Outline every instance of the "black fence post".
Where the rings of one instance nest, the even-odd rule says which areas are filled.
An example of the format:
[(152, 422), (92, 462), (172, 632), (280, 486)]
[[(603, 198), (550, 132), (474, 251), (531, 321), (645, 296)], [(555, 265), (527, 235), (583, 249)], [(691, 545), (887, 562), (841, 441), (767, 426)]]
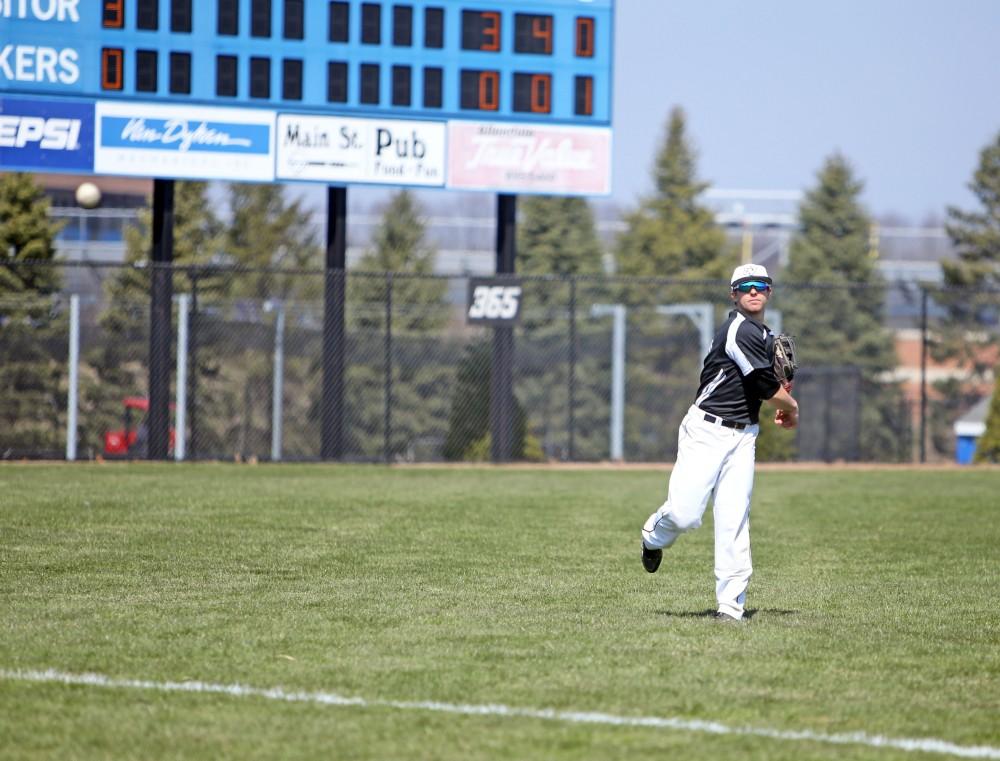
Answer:
[[(858, 403), (854, 405), (853, 412), (853, 430), (855, 434), (847, 445), (845, 445), (845, 449), (849, 454), (848, 460), (856, 462), (861, 460), (862, 448), (862, 401), (865, 387), (863, 375), (861, 374), (860, 369), (852, 366), (849, 369), (853, 371), (856, 379), (856, 387), (858, 390)], [(848, 385), (845, 379), (844, 386)]]
[(174, 197), (174, 184), (172, 180), (154, 179), (153, 196), (150, 298), (150, 331), (147, 429), (148, 427), (148, 460), (164, 460), (168, 458), (170, 421), (169, 404), (172, 332), (172, 276)]
[(823, 461), (828, 463), (832, 461), (831, 455), (830, 442), (832, 427), (833, 384), (832, 379), (833, 375), (829, 374), (824, 378), (824, 425), (823, 448)]
[(899, 462), (911, 462), (913, 458), (913, 440), (914, 436), (913, 425), (913, 413), (912, 402), (904, 397), (900, 401), (899, 420), (906, 422), (906, 428), (900, 438)]
[(327, 227), (324, 304), (324, 324), (322, 350), (323, 379), (321, 405), (321, 459), (326, 460), (337, 460), (343, 456), (343, 403), (345, 355), (345, 304), (346, 223), (347, 189), (330, 186), (327, 193)]
[[(515, 408), (513, 397), (513, 327), (497, 325), (494, 329), (490, 391), (490, 410), (491, 454), (493, 462), (509, 462), (513, 453), (514, 412)], [(513, 274), (515, 270), (516, 212), (516, 195), (499, 194), (497, 208), (496, 247), (496, 275)]]
[(385, 326), (384, 363), (385, 368), (384, 385), (384, 442), (383, 447), (384, 459), (387, 463), (391, 461), (392, 403), (392, 306), (393, 281), (392, 273), (387, 271), (386, 276)]
[(928, 292), (926, 286), (921, 286), (921, 358), (920, 381), (920, 462), (925, 464), (926, 460), (927, 390), (927, 359), (929, 342), (928, 337)]
[(570, 276), (569, 318), (569, 355), (567, 412), (568, 416), (568, 460), (575, 461), (575, 379), (577, 358), (576, 353), (576, 277)]

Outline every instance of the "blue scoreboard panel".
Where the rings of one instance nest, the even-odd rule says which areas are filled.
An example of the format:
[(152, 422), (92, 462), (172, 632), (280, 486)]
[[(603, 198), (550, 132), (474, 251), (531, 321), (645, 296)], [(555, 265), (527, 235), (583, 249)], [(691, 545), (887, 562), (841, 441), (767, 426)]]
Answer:
[(0, 168), (177, 178), (394, 184), (476, 190), (590, 195), (610, 193), (613, 0), (50, 0), (0, 0)]
[(608, 126), (611, 119), (612, 0), (421, 0), (374, 2), (345, 0), (0, 0), (0, 89), (5, 92), (207, 104), (409, 118), (465, 118)]

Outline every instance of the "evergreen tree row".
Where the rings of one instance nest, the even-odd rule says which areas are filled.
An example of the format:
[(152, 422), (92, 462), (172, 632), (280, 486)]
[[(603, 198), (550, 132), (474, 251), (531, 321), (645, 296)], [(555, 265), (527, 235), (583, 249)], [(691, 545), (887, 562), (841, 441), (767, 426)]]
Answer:
[[(517, 374), (519, 453), (526, 457), (606, 458), (610, 387), (610, 319), (591, 310), (595, 304), (623, 303), (629, 307), (626, 452), (631, 460), (672, 456), (671, 432), (693, 397), (701, 362), (696, 326), (688, 319), (660, 315), (657, 306), (709, 303), (717, 325), (729, 309), (725, 283), (739, 256), (700, 199), (704, 190), (683, 110), (672, 110), (652, 170), (652, 192), (625, 216), (626, 228), (606, 253), (584, 198), (524, 197), (519, 207), (518, 270), (526, 278)], [(192, 451), (217, 456), (267, 450), (272, 362), (267, 350), (272, 319), (261, 311), (266, 301), (292, 309), (286, 375), (290, 411), (286, 450), (308, 455), (318, 434), (317, 377), (321, 374), (317, 320), (321, 320), (323, 278), (258, 270), (320, 268), (321, 258), (310, 213), (275, 185), (228, 185), (225, 220), (216, 215), (206, 183), (175, 183), (175, 264), (175, 292), (190, 292), (196, 300), (192, 321)], [(349, 438), (357, 457), (410, 456), (416, 440), (442, 443), (451, 458), (481, 457), (488, 452), (488, 420), (470, 421), (463, 410), (489, 410), (489, 332), (456, 332), (445, 279), (433, 277), (435, 252), (428, 244), (420, 207), (409, 191), (392, 195), (369, 251), (360, 259), (347, 289)], [(835, 153), (825, 160), (799, 209), (800, 224), (770, 307), (783, 313), (784, 328), (796, 335), (807, 382), (826, 389), (849, 367), (858, 383), (834, 388), (834, 415), (858, 418), (861, 459), (906, 458), (910, 433), (900, 386), (889, 379), (896, 362), (892, 333), (884, 326), (886, 287), (870, 247), (872, 219), (860, 201), (863, 184), (845, 157)], [(20, 261), (53, 259), (55, 230), (48, 218), (45, 197), (29, 176), (11, 173), (0, 177), (0, 353), (0, 401), (9, 449), (58, 449), (59, 424), (64, 416), (59, 342), (66, 322), (50, 299), (61, 290), (57, 267), (19, 266)], [(959, 259), (941, 264), (946, 287), (936, 298), (949, 314), (934, 333), (934, 354), (969, 362), (983, 380), (993, 371), (989, 342), (995, 340), (996, 300), (981, 289), (1000, 286), (1000, 135), (985, 148), (971, 185), (982, 210), (949, 209), (948, 230)], [(148, 340), (148, 267), (126, 267), (105, 283), (108, 304), (100, 323), (116, 339), (102, 342), (84, 357), (90, 370), (83, 374), (84, 437), (92, 447), (121, 417), (121, 399), (145, 388), (144, 361)], [(761, 460), (796, 457), (796, 435), (765, 424), (758, 447)], [(940, 387), (934, 414), (949, 421), (973, 399), (974, 390), (953, 381)], [(127, 235), (127, 263), (138, 266), (149, 258), (150, 216), (147, 208)], [(992, 421), (979, 455), (994, 458), (995, 426)], [(567, 278), (599, 275), (610, 270), (623, 279)], [(933, 431), (941, 447), (948, 439), (943, 428)]]

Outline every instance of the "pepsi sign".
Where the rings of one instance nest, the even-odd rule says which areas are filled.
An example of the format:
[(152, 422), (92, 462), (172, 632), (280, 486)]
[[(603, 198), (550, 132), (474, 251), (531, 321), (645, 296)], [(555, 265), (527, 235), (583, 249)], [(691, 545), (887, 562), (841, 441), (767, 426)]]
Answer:
[(94, 152), (94, 104), (89, 102), (0, 98), (0, 168), (11, 169), (81, 172), (92, 172)]

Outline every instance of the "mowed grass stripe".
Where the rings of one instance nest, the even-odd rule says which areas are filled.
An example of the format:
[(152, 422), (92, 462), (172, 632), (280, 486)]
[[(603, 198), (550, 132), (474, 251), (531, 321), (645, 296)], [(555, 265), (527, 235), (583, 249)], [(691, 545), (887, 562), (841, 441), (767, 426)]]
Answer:
[[(374, 466), (204, 464), (0, 465), (0, 666), (9, 670), (104, 674), (108, 679), (278, 685), (291, 692), (324, 692), (450, 704), (523, 706), (625, 717), (655, 716), (832, 736), (931, 737), (962, 747), (1000, 747), (1000, 624), (991, 593), (1000, 583), (999, 470), (765, 472), (758, 474), (751, 523), (755, 570), (747, 604), (753, 615), (746, 627), (718, 627), (706, 616), (714, 607), (711, 509), (702, 528), (679, 540), (656, 575), (645, 574), (639, 562), (639, 527), (666, 494), (667, 472), (400, 469)], [(657, 753), (694, 760), (734, 757), (784, 759), (902, 758), (902, 749), (773, 742), (763, 737), (649, 731), (622, 726), (527, 722), (400, 711), (324, 711), (320, 706), (188, 697), (122, 690), (99, 691), (0, 681), (0, 730), (12, 758), (314, 757), (328, 748), (335, 723), (334, 758), (432, 757), (436, 759), (610, 759)], [(294, 731), (281, 722), (292, 711)]]
[(463, 715), (531, 719), (579, 724), (592, 724), (674, 730), (721, 735), (738, 735), (753, 736), (782, 741), (816, 742), (837, 745), (854, 745), (947, 755), (965, 758), (1000, 759), (1000, 749), (986, 746), (966, 747), (933, 738), (896, 738), (868, 735), (861, 733), (830, 735), (808, 731), (786, 731), (763, 728), (733, 727), (718, 722), (665, 717), (632, 717), (590, 712), (512, 707), (500, 704), (473, 705), (444, 703), (433, 701), (402, 701), (344, 696), (329, 692), (289, 692), (280, 687), (258, 688), (240, 684), (224, 685), (196, 681), (166, 682), (132, 679), (112, 679), (99, 674), (68, 674), (53, 670), (39, 671), (11, 671), (0, 669), (0, 679), (117, 689), (131, 689), (196, 693), (220, 694), (238, 698), (259, 698), (288, 702), (313, 703), (328, 706), (368, 708), (379, 707), (402, 710), (427, 711)]

